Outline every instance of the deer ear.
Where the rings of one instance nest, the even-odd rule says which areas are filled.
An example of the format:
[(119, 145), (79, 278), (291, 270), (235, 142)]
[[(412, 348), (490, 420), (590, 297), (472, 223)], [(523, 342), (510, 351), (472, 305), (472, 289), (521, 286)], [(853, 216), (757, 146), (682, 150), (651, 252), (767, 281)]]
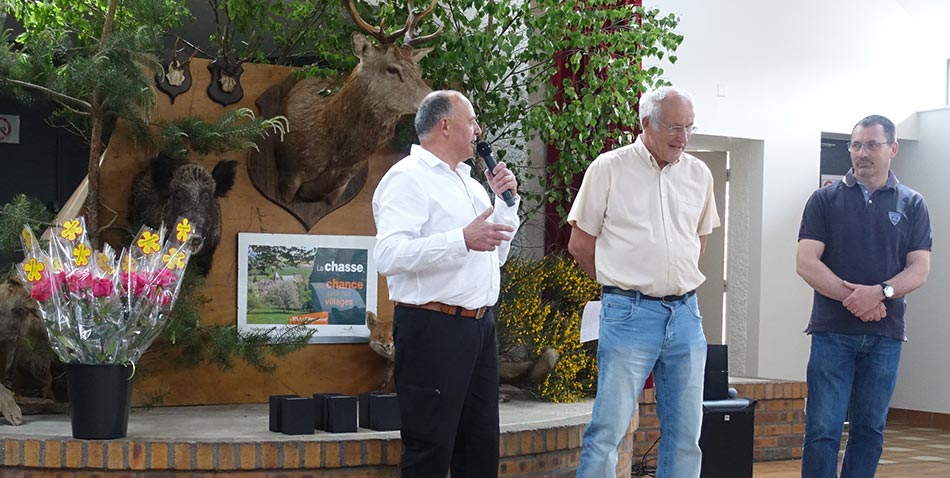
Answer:
[(429, 53), (434, 50), (433, 46), (428, 48), (418, 49), (413, 51), (413, 60), (417, 63)]
[(352, 36), (353, 54), (362, 60), (371, 50), (372, 52), (373, 44), (369, 38), (357, 32), (353, 32)]

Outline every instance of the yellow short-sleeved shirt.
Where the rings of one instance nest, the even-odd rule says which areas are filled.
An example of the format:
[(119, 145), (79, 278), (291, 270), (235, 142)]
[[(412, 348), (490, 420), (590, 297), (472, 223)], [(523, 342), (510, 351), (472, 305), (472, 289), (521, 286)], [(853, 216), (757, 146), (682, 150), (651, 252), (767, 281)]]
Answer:
[(596, 237), (595, 264), (598, 282), (654, 296), (680, 295), (695, 289), (706, 279), (698, 267), (700, 252), (699, 236), (708, 235), (720, 222), (714, 198), (714, 187), (711, 173), (703, 161), (683, 153), (677, 161), (661, 169), (639, 137), (635, 143), (600, 155), (588, 168), (568, 217), (569, 223)]

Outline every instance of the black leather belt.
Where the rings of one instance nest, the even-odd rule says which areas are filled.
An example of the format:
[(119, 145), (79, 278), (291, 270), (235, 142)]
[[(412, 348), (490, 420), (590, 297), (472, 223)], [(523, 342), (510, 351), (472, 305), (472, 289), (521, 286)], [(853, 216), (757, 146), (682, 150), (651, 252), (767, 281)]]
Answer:
[(628, 290), (613, 286), (602, 286), (602, 293), (606, 293), (622, 295), (636, 298), (638, 297), (644, 300), (660, 301), (665, 302), (673, 302), (680, 301), (695, 295), (696, 291), (694, 290), (688, 292), (682, 295), (670, 295), (662, 297), (657, 297), (651, 296), (635, 291)]

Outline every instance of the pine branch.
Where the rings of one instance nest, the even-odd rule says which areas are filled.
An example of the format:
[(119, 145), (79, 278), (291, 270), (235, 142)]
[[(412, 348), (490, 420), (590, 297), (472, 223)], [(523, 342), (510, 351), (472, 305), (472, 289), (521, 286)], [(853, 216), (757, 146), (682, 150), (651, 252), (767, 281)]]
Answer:
[[(77, 113), (87, 115), (91, 114), (92, 106), (90, 103), (53, 90), (39, 85), (10, 78), (0, 78), (0, 81), (44, 94), (65, 107)], [(81, 112), (69, 107), (68, 103), (87, 111)]]

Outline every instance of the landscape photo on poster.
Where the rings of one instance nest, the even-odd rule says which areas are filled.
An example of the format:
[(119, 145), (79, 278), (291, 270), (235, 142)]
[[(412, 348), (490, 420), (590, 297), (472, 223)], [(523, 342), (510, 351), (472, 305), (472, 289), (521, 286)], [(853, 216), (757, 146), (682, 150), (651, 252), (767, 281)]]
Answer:
[(311, 343), (359, 342), (367, 341), (369, 332), (365, 325), (366, 311), (376, 312), (377, 286), (377, 274), (372, 252), (376, 242), (373, 236), (349, 236), (239, 233), (238, 242), (238, 327), (242, 330), (269, 330), (276, 334), (288, 326), (302, 326), (315, 330)]

